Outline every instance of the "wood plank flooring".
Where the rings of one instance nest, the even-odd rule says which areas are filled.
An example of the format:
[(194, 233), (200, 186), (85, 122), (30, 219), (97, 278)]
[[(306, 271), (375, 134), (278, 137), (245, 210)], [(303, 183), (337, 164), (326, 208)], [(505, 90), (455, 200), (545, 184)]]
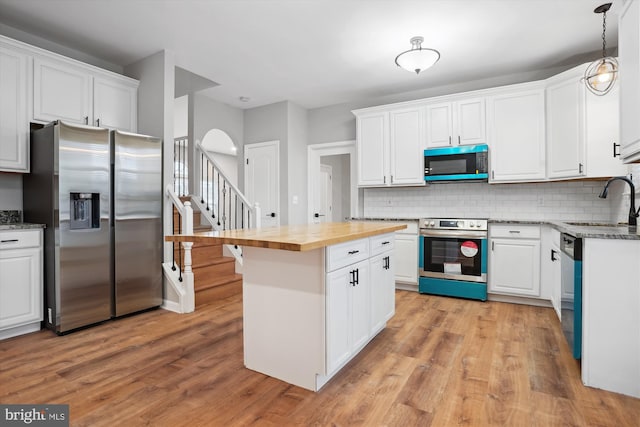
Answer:
[(184, 316), (159, 309), (60, 337), (47, 330), (0, 342), (0, 403), (69, 403), (71, 425), (76, 426), (359, 426), (640, 426), (640, 400), (582, 386), (578, 363), (573, 360), (561, 334), (559, 323), (552, 309), (493, 302), (486, 303), (397, 291), (396, 314), (385, 330), (317, 394), (249, 370), (243, 367), (241, 294), (199, 307), (197, 312)]

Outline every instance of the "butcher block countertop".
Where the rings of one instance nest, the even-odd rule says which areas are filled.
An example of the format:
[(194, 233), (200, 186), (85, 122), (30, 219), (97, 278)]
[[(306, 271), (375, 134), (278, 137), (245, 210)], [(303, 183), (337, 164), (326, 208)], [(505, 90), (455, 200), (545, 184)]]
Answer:
[(392, 232), (406, 228), (405, 224), (391, 224), (387, 222), (359, 222), (343, 222), (269, 227), (258, 229), (198, 232), (193, 235), (178, 235), (166, 236), (166, 241), (187, 242), (206, 242), (214, 239), (223, 244), (228, 244), (294, 251), (307, 251), (335, 244), (367, 237)]

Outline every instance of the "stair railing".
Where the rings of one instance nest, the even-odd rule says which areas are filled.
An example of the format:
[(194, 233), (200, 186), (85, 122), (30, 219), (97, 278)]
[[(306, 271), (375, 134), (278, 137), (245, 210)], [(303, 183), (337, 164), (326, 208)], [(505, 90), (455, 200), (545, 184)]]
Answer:
[[(192, 269), (192, 258), (191, 253), (194, 242), (186, 241), (181, 242), (172, 242), (171, 258), (171, 262), (163, 264), (163, 267), (171, 285), (178, 296), (179, 300), (179, 312), (186, 313), (195, 311), (195, 298), (194, 277)], [(172, 213), (172, 231), (174, 234), (189, 235), (193, 235), (193, 210), (189, 201), (182, 202), (174, 190), (171, 185), (167, 185), (166, 190), (167, 197), (171, 200), (174, 209), (178, 214), (179, 219), (175, 224), (175, 214)], [(178, 255), (176, 259), (176, 251)]]
[(189, 194), (188, 183), (188, 136), (183, 136), (185, 137), (174, 138), (174, 186), (173, 191), (180, 196), (186, 196)]
[(220, 166), (207, 151), (202, 148), (201, 144), (196, 144), (196, 156), (199, 156), (201, 160), (199, 194), (200, 204), (204, 207), (203, 214), (207, 214), (207, 218), (214, 229), (220, 230), (261, 228), (261, 213), (258, 203), (252, 204), (234, 184), (227, 177)]

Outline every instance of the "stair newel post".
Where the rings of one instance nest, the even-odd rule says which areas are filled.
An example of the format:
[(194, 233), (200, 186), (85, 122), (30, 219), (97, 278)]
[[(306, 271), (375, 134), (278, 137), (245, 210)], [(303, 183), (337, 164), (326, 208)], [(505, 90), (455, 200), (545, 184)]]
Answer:
[(193, 242), (181, 242), (184, 249), (184, 257), (183, 262), (184, 266), (183, 279), (183, 283), (185, 294), (184, 305), (183, 309), (185, 313), (189, 313), (195, 311), (195, 299), (194, 276), (192, 269), (192, 258), (191, 253), (193, 245)]
[(261, 228), (261, 219), (262, 217), (261, 210), (260, 206), (258, 202), (255, 202), (254, 207), (254, 228), (259, 229)]
[(182, 218), (183, 222), (183, 234), (187, 234), (189, 235), (193, 234), (193, 210), (191, 206), (191, 202), (185, 200), (184, 205), (184, 214)]

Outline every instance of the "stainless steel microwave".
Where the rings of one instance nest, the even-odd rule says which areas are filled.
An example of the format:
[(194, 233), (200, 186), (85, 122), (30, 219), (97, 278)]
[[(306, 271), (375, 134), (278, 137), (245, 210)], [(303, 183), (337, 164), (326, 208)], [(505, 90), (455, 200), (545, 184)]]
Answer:
[(479, 180), (488, 180), (488, 145), (484, 144), (478, 145), (471, 145), (429, 149), (424, 150), (424, 177), (425, 181)]

